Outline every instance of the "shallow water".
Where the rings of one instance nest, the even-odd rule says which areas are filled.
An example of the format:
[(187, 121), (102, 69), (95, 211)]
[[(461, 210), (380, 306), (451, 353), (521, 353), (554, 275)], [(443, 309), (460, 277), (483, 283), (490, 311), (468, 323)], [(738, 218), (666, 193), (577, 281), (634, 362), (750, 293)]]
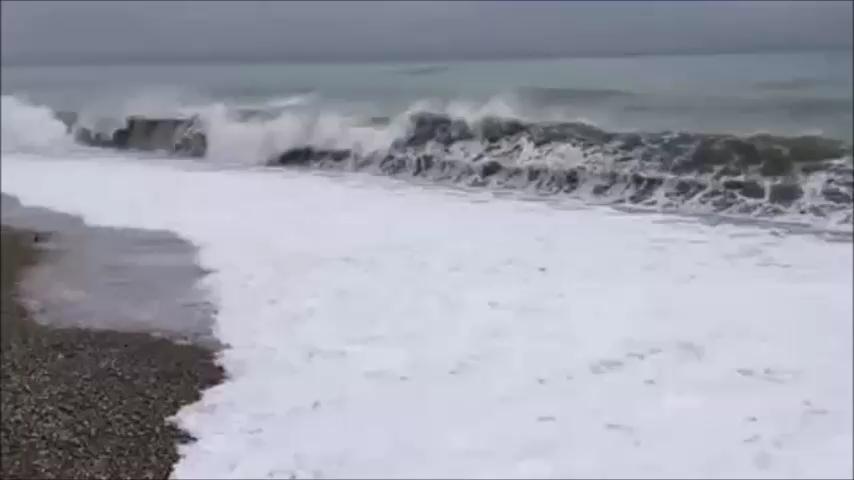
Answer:
[(179, 341), (187, 341), (215, 348), (218, 343), (212, 334), (214, 307), (206, 301), (205, 293), (196, 283), (207, 273), (196, 264), (196, 248), (171, 232), (123, 228), (94, 227), (85, 224), (80, 218), (43, 208), (23, 206), (16, 198), (2, 194), (2, 220), (4, 225), (48, 233), (47, 238), (39, 241), (39, 247), (46, 252), (45, 260), (32, 268), (22, 286), (24, 294), (36, 320), (49, 325), (64, 327), (80, 327), (124, 331), (147, 332)]

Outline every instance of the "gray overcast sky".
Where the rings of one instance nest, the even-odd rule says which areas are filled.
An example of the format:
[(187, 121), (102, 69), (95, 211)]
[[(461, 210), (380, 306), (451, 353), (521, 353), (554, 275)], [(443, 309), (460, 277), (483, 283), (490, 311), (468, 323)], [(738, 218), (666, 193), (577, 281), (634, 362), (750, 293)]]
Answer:
[(117, 59), (131, 60), (186, 59), (275, 59), (290, 60), (429, 59), (551, 55), (640, 53), (702, 50), (709, 51), (833, 47), (852, 46), (852, 1), (752, 2), (414, 2), (124, 2), (31, 2), (2, 0), (2, 52), (4, 62)]

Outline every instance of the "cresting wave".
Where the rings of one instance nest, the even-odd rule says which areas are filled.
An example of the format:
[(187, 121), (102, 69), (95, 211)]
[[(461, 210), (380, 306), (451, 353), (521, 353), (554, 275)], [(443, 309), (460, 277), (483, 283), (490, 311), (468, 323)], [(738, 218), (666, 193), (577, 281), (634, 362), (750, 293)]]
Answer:
[[(421, 104), (394, 118), (370, 118), (319, 111), (235, 111), (216, 105), (194, 110), (206, 139), (205, 158), (211, 161), (249, 161), (273, 166), (360, 171), (475, 187), (524, 190), (545, 194), (574, 196), (593, 202), (685, 213), (702, 213), (791, 221), (850, 231), (854, 222), (854, 167), (850, 143), (817, 136), (784, 137), (762, 134), (746, 136), (679, 132), (630, 133), (610, 132), (582, 122), (530, 121), (496, 115), (496, 108), (448, 108), (439, 113), (422, 111)], [(42, 109), (5, 96), (3, 100), (3, 143), (20, 148), (37, 136), (30, 131), (33, 127), (56, 137), (57, 123)], [(68, 131), (80, 130), (74, 118), (65, 117)]]
[(526, 189), (548, 194), (568, 194), (600, 202), (656, 208), (661, 210), (787, 219), (838, 227), (851, 226), (854, 183), (851, 147), (839, 141), (815, 136), (787, 137), (756, 135), (745, 137), (677, 132), (651, 133), (611, 133), (583, 123), (528, 123), (517, 120), (489, 117), (471, 123), (445, 115), (420, 112), (410, 117), (411, 125), (404, 137), (396, 139), (387, 150), (360, 155), (345, 149), (318, 149), (308, 145), (286, 151), (269, 162), (273, 165), (293, 165), (371, 171), (388, 175), (421, 177), (440, 182), (497, 188)]

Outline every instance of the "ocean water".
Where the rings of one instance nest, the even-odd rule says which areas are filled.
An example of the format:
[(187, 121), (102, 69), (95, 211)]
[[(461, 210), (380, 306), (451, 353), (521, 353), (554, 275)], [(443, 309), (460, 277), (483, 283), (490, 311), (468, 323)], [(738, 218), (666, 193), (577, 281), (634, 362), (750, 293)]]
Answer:
[(850, 51), (800, 53), (739, 54), (462, 62), (427, 64), (403, 63), (323, 64), (209, 64), (62, 66), (3, 66), (3, 95), (23, 96), (56, 109), (110, 114), (133, 113), (156, 110), (171, 112), (180, 107), (222, 103), (235, 106), (290, 107), (374, 116), (395, 116), (418, 105), (475, 113), (480, 112), (539, 119), (584, 120), (610, 130), (723, 132), (740, 133), (766, 132), (791, 135), (813, 133), (850, 140), (852, 133), (852, 59)]
[(849, 231), (854, 223), (854, 165), (851, 153), (852, 109), (852, 52), (829, 52), (604, 58), (445, 63), (108, 65), (90, 66), (8, 66), (3, 69), (4, 150), (40, 148), (67, 134), (55, 121), (52, 131), (40, 117), (47, 112), (68, 122), (75, 136), (81, 129), (109, 138), (132, 115), (165, 118), (196, 118), (208, 138), (204, 161), (219, 166), (308, 166), (317, 170), (362, 171), (448, 185), (530, 191), (548, 195), (571, 195), (591, 202), (681, 213), (786, 221)]
[[(17, 197), (26, 208), (39, 207), (77, 216), (90, 226), (170, 233), (193, 245), (205, 275), (197, 286), (215, 308), (214, 329), (227, 379), (171, 418), (199, 440), (181, 447), (175, 478), (555, 478), (578, 477), (705, 478), (852, 478), (852, 455), (852, 267), (851, 52), (430, 64), (9, 67), (3, 68), (1, 192)], [(109, 130), (127, 114), (200, 115), (208, 140), (206, 156), (188, 159), (163, 151), (119, 151), (80, 145), (58, 113), (73, 110), (87, 128)]]

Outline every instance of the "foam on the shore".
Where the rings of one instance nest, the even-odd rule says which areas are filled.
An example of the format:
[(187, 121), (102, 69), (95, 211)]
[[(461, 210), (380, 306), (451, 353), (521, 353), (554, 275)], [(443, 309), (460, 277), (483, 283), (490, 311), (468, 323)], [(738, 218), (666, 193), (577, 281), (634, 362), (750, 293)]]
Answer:
[(811, 235), (791, 235), (749, 225), (708, 225), (664, 215), (632, 215), (570, 203), (553, 205), (414, 186), (372, 176), (325, 177), (289, 171), (222, 170), (150, 160), (148, 164), (124, 158), (54, 158), (3, 153), (2, 189), (25, 203), (73, 213), (96, 225), (171, 230), (199, 245), (201, 266), (215, 271), (207, 278), (218, 308), (216, 334), (230, 346), (220, 357), (230, 379), (178, 414), (178, 423), (200, 440), (183, 448), (176, 478), (624, 477), (731, 477), (844, 478), (852, 476), (852, 252), (850, 243), (832, 243)]

